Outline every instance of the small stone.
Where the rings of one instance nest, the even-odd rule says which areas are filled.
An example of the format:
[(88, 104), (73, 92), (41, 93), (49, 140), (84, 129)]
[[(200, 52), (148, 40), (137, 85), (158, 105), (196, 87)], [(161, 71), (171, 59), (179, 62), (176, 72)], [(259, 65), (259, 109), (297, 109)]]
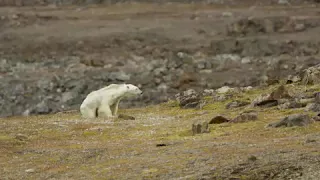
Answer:
[(35, 169), (28, 169), (24, 171), (27, 173), (34, 173), (35, 171)]
[(20, 141), (24, 141), (28, 140), (28, 136), (24, 135), (19, 133), (19, 134), (16, 135), (15, 138), (16, 139)]
[(275, 128), (284, 126), (284, 127), (301, 126), (305, 126), (311, 123), (313, 123), (312, 122), (311, 118), (307, 115), (303, 114), (296, 114), (288, 116), (277, 122), (271, 123), (267, 125), (267, 127), (271, 127)]
[(223, 86), (223, 87), (216, 89), (216, 92), (222, 94), (226, 93), (233, 89), (234, 88), (231, 88), (227, 86)]
[(314, 97), (315, 95), (315, 103), (319, 103), (320, 105), (320, 92), (316, 92), (318, 93), (315, 93)]
[(248, 64), (252, 62), (251, 57), (245, 57), (241, 59), (241, 63), (244, 64)]
[(227, 122), (231, 121), (230, 120), (222, 116), (219, 115), (214, 117), (209, 121), (209, 124), (219, 124)]
[(232, 17), (233, 15), (233, 13), (231, 12), (223, 12), (222, 15), (224, 17)]
[(240, 107), (245, 106), (251, 103), (243, 101), (241, 101), (235, 100), (237, 101), (233, 101), (229, 103), (226, 105), (226, 109), (231, 109)]
[(205, 89), (202, 94), (204, 95), (202, 96), (211, 96), (215, 94), (215, 91), (212, 89)]
[(119, 114), (118, 117), (119, 119), (130, 120), (135, 120), (135, 117), (127, 115), (121, 114)]
[(251, 121), (254, 121), (258, 119), (258, 114), (254, 112), (251, 112), (247, 113), (243, 113), (238, 116), (229, 122), (234, 123), (239, 123)]
[(306, 26), (305, 25), (301, 23), (302, 24), (295, 24), (294, 30), (300, 32), (300, 31), (304, 31), (306, 28)]
[(208, 124), (208, 122), (204, 121), (198, 121), (194, 123), (193, 122), (192, 129), (193, 135), (205, 133), (209, 133), (210, 132)]
[(256, 161), (257, 159), (257, 157), (253, 155), (252, 155), (248, 157), (248, 160), (251, 161)]

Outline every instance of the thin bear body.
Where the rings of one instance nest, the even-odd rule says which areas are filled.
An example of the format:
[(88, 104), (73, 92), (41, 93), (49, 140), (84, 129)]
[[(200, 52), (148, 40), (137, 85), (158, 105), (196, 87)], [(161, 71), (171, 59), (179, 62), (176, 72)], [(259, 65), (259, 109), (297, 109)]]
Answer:
[(116, 117), (117, 115), (119, 103), (120, 103), (121, 99), (128, 97), (136, 96), (143, 93), (142, 92), (138, 87), (137, 87), (131, 84), (111, 84), (111, 85), (89, 93), (83, 102), (80, 107), (80, 110), (82, 117), (86, 118), (105, 117)]

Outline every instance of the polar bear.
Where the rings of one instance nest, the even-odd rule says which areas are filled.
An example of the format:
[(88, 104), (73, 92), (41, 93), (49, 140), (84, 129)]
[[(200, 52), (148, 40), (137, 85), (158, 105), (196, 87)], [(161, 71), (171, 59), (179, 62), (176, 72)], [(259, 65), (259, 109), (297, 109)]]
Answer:
[(142, 91), (137, 87), (131, 84), (110, 84), (110, 85), (95, 91), (89, 93), (82, 103), (80, 107), (80, 110), (82, 117), (86, 118), (105, 117), (117, 117), (118, 108), (120, 100), (123, 98), (136, 96), (142, 94)]

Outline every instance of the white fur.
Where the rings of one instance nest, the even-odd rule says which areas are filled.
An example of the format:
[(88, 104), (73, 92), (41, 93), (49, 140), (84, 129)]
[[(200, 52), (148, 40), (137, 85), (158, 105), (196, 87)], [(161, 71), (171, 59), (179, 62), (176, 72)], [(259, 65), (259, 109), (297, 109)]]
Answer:
[(143, 93), (142, 92), (138, 87), (137, 87), (131, 84), (111, 84), (111, 85), (89, 93), (83, 102), (80, 107), (80, 111), (82, 115), (82, 117), (86, 118), (105, 117), (116, 117), (117, 115), (119, 103), (122, 98), (136, 96)]

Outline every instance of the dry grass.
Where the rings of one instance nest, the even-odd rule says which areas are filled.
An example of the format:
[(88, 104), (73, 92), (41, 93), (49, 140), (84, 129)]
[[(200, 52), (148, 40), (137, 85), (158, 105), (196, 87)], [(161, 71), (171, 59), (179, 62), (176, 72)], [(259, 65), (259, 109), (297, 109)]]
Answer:
[[(259, 121), (236, 124), (210, 125), (211, 133), (191, 136), (191, 125), (194, 120), (210, 118), (216, 114), (226, 114), (232, 117), (245, 109), (225, 110), (226, 102), (208, 104), (203, 110), (182, 110), (170, 103), (138, 109), (128, 109), (121, 112), (135, 116), (136, 120), (132, 121), (101, 119), (91, 120), (81, 119), (78, 113), (70, 114), (58, 114), (41, 116), (21, 117), (14, 117), (0, 120), (0, 162), (2, 178), (7, 179), (69, 179), (154, 179), (165, 178), (172, 179), (180, 177), (187, 179), (194, 179), (209, 174), (220, 177), (226, 169), (237, 167), (251, 155), (255, 155), (260, 163), (258, 167), (262, 167), (271, 162), (279, 161), (291, 164), (295, 156), (304, 155), (308, 157), (319, 158), (319, 141), (320, 123), (315, 123), (305, 127), (300, 127), (273, 129), (264, 128), (266, 124), (280, 119), (286, 115), (303, 111), (300, 109), (280, 111), (274, 108), (266, 109), (256, 109), (259, 113)], [(255, 90), (241, 95), (246, 98), (252, 98), (262, 90)], [(232, 175), (238, 177), (251, 177), (250, 173), (243, 175)], [(251, 171), (259, 171), (262, 169), (254, 169)], [(157, 146), (157, 144), (164, 144), (164, 146)], [(204, 111), (208, 114), (200, 113)]]

